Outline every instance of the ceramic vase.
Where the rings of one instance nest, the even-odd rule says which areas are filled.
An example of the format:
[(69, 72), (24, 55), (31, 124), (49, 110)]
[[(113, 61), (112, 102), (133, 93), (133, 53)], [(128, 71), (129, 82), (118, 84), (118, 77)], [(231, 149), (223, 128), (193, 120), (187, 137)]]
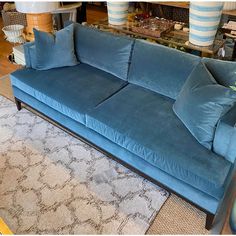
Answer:
[(209, 46), (213, 44), (218, 27), (221, 17), (223, 6), (224, 4), (221, 2), (207, 2), (201, 1), (203, 2), (190, 2), (190, 7), (189, 20), (190, 28), (189, 39), (190, 43), (191, 43), (198, 46)]
[(128, 11), (129, 3), (127, 2), (107, 2), (108, 18), (108, 20), (109, 24), (114, 25), (124, 25), (127, 21)]

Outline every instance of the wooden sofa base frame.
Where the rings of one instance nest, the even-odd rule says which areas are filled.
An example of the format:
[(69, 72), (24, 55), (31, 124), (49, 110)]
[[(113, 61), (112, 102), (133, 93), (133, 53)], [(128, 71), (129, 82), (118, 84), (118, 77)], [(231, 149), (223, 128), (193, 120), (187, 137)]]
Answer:
[(15, 97), (15, 101), (17, 109), (19, 112), (22, 108), (22, 103), (24, 104), (41, 115), (42, 118), (51, 123), (55, 125), (56, 124), (58, 128), (59, 128), (65, 131), (76, 138), (91, 146), (105, 155), (117, 162), (146, 179), (155, 184), (165, 189), (169, 192), (174, 194), (183, 199), (195, 207), (206, 213), (206, 218), (205, 227), (208, 231), (209, 230), (211, 229), (215, 219), (215, 215), (192, 202), (189, 199), (185, 198), (163, 184), (152, 178), (148, 176), (132, 166), (128, 164), (111, 154), (100, 147), (99, 147), (93, 143), (67, 128), (62, 125), (41, 112), (32, 107), (19, 99)]

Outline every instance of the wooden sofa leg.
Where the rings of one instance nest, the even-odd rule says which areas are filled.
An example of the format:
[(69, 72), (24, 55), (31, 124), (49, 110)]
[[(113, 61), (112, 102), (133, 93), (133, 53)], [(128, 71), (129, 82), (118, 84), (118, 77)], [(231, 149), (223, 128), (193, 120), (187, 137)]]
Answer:
[(15, 97), (15, 101), (18, 112), (19, 111), (22, 109), (21, 102), (17, 99)]
[(208, 213), (206, 217), (206, 221), (205, 228), (208, 230), (210, 230), (212, 227), (215, 215), (210, 213)]

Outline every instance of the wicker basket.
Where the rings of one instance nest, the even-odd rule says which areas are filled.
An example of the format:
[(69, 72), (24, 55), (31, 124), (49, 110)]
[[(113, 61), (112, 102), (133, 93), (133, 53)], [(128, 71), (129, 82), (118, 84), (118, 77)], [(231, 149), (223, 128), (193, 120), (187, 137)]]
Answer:
[(24, 26), (22, 25), (8, 25), (10, 26), (6, 26), (2, 28), (2, 30), (5, 34), (7, 36), (7, 40), (10, 42), (15, 43), (22, 43), (24, 42), (24, 38), (22, 37)]
[(6, 11), (2, 10), (1, 13), (2, 13), (3, 23), (4, 26), (13, 25), (17, 24), (27, 26), (26, 15), (26, 14), (14, 11)]

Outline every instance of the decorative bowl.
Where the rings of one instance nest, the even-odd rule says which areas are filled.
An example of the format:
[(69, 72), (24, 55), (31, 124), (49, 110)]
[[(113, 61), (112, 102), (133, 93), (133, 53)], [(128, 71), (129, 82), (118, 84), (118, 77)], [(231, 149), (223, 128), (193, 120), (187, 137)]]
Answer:
[(13, 42), (17, 42), (22, 40), (22, 36), (24, 28), (24, 26), (23, 25), (19, 25), (15, 24), (17, 25), (9, 25), (2, 28), (2, 30), (5, 34), (7, 38), (8, 41)]

